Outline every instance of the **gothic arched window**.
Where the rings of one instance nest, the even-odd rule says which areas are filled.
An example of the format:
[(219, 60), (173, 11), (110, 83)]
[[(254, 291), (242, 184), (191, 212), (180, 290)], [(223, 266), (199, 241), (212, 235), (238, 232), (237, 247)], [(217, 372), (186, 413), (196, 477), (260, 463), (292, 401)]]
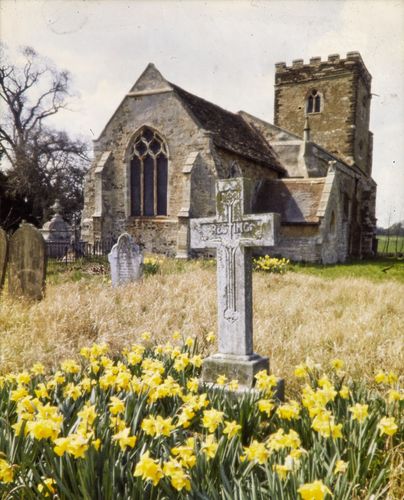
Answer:
[(306, 111), (308, 113), (319, 113), (321, 110), (321, 95), (317, 90), (313, 89), (310, 93), (307, 98)]
[(136, 137), (133, 143), (130, 158), (130, 189), (131, 211), (131, 216), (144, 216), (167, 215), (167, 193), (168, 171), (168, 156), (166, 144), (157, 132), (145, 127), (141, 131)]

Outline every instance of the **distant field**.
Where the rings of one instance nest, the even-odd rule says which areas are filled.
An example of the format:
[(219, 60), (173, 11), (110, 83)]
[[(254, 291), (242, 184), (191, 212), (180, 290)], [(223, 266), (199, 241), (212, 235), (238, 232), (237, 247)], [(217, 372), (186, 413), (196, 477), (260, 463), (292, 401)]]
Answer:
[(377, 236), (378, 244), (377, 249), (378, 253), (386, 253), (393, 254), (400, 253), (404, 254), (404, 236), (389, 236), (391, 237), (383, 236)]
[(359, 259), (348, 263), (331, 265), (311, 264), (292, 264), (291, 270), (295, 272), (316, 276), (327, 279), (348, 278), (356, 279), (357, 278), (362, 278), (377, 282), (395, 280), (404, 283), (404, 259), (388, 258), (379, 258), (375, 259), (359, 261)]

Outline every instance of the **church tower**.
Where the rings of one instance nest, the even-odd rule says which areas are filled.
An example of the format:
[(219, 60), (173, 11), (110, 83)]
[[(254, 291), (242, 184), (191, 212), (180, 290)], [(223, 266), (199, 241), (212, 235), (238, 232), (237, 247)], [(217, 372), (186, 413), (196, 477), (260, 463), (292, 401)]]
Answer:
[(371, 176), (372, 160), (372, 134), (369, 130), (369, 124), (371, 93), (371, 76), (365, 66), (359, 52), (349, 52), (344, 60), (338, 55), (329, 55), (327, 61), (322, 61), (320, 57), (311, 58), (309, 64), (304, 64), (303, 60), (295, 60), (290, 67), (282, 62), (276, 64), (274, 120), (275, 125), (303, 138), (305, 129), (310, 128), (310, 139), (348, 164), (358, 166), (366, 176)]

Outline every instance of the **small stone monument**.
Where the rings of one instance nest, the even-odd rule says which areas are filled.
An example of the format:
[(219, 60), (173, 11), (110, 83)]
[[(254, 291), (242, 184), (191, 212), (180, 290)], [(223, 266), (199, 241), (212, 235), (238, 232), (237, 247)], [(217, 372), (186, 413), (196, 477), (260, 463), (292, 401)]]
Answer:
[(190, 224), (191, 232), (190, 236), (191, 248), (197, 249), (216, 248), (217, 254), (218, 339), (220, 352), (204, 360), (202, 375), (203, 382), (215, 383), (218, 375), (224, 374), (230, 379), (237, 379), (243, 388), (252, 388), (255, 382), (254, 377), (257, 372), (264, 369), (269, 370), (269, 359), (253, 353), (252, 300), (252, 262), (251, 247), (274, 246), (280, 222), (277, 213), (257, 214), (248, 214), (251, 208), (250, 190), (250, 181), (241, 177), (224, 180), (217, 180), (216, 187), (217, 216), (209, 218), (191, 219)]
[(46, 256), (45, 243), (40, 231), (30, 224), (23, 221), (19, 228), (10, 238), (9, 247), (8, 284), (9, 294), (16, 297), (24, 297), (38, 300), (43, 298), (45, 285), (46, 269)]
[(127, 233), (122, 233), (116, 243), (112, 248), (108, 256), (111, 269), (111, 280), (113, 286), (120, 286), (140, 279), (143, 273), (143, 254), (139, 246), (135, 244), (131, 236)]
[(40, 230), (46, 242), (48, 257), (55, 258), (60, 258), (65, 256), (69, 249), (72, 235), (72, 231), (70, 227), (60, 214), (61, 206), (57, 199), (52, 207), (51, 207), (54, 213), (53, 217), (43, 225), (42, 229)]
[(8, 242), (7, 236), (4, 230), (0, 227), (0, 291), (3, 286), (5, 277), (6, 270)]

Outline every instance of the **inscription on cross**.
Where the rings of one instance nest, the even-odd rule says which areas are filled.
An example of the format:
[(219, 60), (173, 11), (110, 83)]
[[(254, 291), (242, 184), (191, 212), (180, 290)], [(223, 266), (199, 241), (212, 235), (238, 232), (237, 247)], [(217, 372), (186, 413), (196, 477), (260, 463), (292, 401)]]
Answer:
[(245, 385), (252, 385), (255, 372), (268, 366), (268, 360), (253, 353), (252, 302), (252, 272), (251, 247), (273, 246), (276, 242), (277, 230), (279, 226), (279, 215), (274, 213), (260, 214), (251, 214), (250, 180), (241, 178), (225, 179), (216, 182), (216, 192), (217, 212), (216, 217), (196, 219), (191, 219), (190, 224), (191, 231), (190, 247), (196, 249), (216, 248), (217, 256), (218, 333), (219, 353), (205, 360), (204, 379), (213, 379), (219, 369), (221, 373), (237, 371), (237, 366), (242, 368), (238, 375), (246, 374)]

